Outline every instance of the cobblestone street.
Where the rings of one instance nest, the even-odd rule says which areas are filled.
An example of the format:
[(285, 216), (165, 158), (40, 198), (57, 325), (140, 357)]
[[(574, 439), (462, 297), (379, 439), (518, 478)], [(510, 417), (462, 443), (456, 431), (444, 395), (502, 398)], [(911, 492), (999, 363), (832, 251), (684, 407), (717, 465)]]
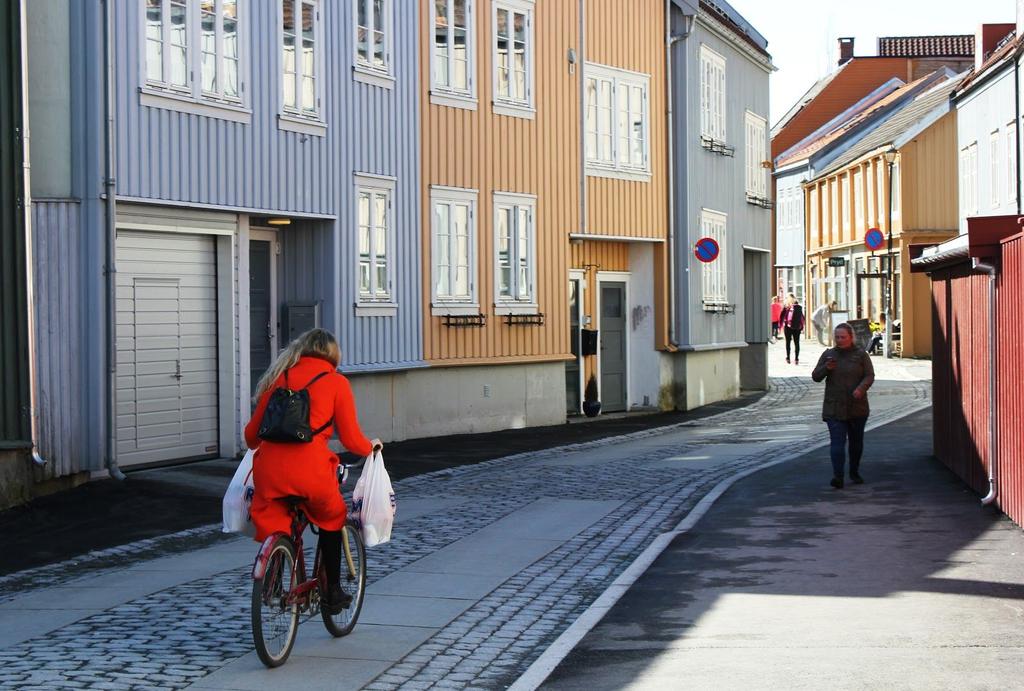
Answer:
[[(738, 411), (618, 438), (524, 454), (404, 479), (395, 484), (400, 513), (392, 542), (368, 551), (369, 589), (360, 623), (349, 638), (330, 640), (318, 619), (302, 625), (290, 662), (279, 670), (265, 671), (253, 654), (249, 628), (249, 567), (257, 546), (248, 540), (222, 536), (215, 525), (91, 554), (75, 560), (0, 578), (0, 689), (96, 688), (101, 689), (168, 688), (371, 688), (504, 688), (512, 684), (579, 615), (590, 606), (657, 536), (674, 528), (713, 487), (736, 474), (791, 457), (827, 441), (820, 419), (821, 390), (807, 376), (820, 350), (806, 345), (803, 366), (782, 363), (781, 345), (771, 346), (772, 389), (768, 395)], [(871, 394), (873, 427), (929, 405), (929, 362), (876, 360), (879, 378)]]

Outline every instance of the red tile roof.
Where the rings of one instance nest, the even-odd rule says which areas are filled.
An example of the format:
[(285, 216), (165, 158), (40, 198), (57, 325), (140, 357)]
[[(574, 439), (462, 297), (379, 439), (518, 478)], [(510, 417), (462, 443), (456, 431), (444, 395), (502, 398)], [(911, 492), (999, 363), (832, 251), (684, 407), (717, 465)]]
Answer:
[(969, 58), (974, 56), (974, 35), (970, 34), (962, 35), (904, 36), (878, 37), (878, 57), (900, 57), (917, 58), (940, 57), (960, 57)]
[(1009, 58), (1017, 47), (1024, 39), (1024, 35), (1020, 36), (1016, 36), (1008, 35), (1004, 41), (985, 60), (979, 69), (971, 69), (957, 86), (956, 95), (963, 94), (992, 66)]

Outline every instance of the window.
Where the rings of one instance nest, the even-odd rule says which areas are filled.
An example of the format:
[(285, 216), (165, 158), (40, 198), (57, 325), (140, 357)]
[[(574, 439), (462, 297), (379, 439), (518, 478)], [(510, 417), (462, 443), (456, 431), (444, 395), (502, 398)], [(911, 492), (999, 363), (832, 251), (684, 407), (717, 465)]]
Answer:
[(381, 304), (392, 305), (393, 249), (392, 195), (396, 184), (392, 179), (357, 173), (355, 177), (356, 207), (356, 229), (359, 260), (358, 277), (359, 304)]
[(766, 198), (767, 194), (767, 182), (768, 174), (762, 163), (768, 158), (767, 151), (766, 120), (748, 111), (745, 117), (746, 141), (746, 192), (748, 197)]
[(533, 2), (510, 0), (495, 2), (493, 19), (494, 51), (494, 93), (495, 111), (500, 114), (529, 117), (533, 109), (533, 70), (534, 52), (532, 20), (533, 16)]
[(703, 44), (700, 49), (700, 87), (701, 109), (701, 135), (716, 141), (724, 142), (726, 138), (725, 97), (725, 71), (726, 63), (725, 58)]
[(874, 227), (876, 222), (876, 196), (875, 192), (876, 188), (874, 181), (875, 174), (873, 165), (869, 162), (866, 169), (865, 186), (867, 201), (867, 222), (870, 227)]
[(884, 172), (886, 167), (883, 160), (880, 161), (876, 167), (878, 222), (880, 228), (884, 219), (887, 219), (888, 210), (886, 198), (885, 179)]
[(1017, 148), (1016, 127), (1014, 123), (1007, 124), (1005, 139), (1006, 143), (1005, 149), (1006, 161), (1006, 184), (1007, 204), (1011, 206), (1016, 203), (1017, 193)]
[(961, 218), (976, 215), (978, 211), (977, 168), (977, 141), (961, 149), (959, 160), (960, 164), (960, 184)]
[(210, 101), (228, 105), (240, 105), (242, 100), (239, 0), (202, 0), (196, 3), (185, 0), (145, 0), (145, 81), (147, 89), (199, 102)]
[[(860, 168), (853, 172), (853, 190), (852, 195), (854, 207), (854, 218), (855, 222), (854, 231), (855, 234), (862, 234), (865, 228), (864, 221), (864, 207), (863, 172)], [(853, 238), (847, 237), (848, 240)]]
[(1000, 204), (1000, 195), (999, 168), (1000, 164), (999, 147), (999, 133), (997, 129), (990, 134), (990, 178), (989, 182), (990, 192), (990, 205), (994, 209), (998, 208)]
[(841, 189), (841, 223), (840, 227), (841, 231), (841, 238), (844, 240), (849, 239), (850, 235), (851, 211), (851, 175), (844, 175), (839, 178), (839, 182)]
[(717, 259), (709, 263), (704, 263), (702, 269), (702, 284), (703, 303), (705, 308), (727, 304), (728, 297), (727, 288), (726, 253), (726, 227), (727, 215), (717, 212), (703, 209), (701, 213), (701, 236), (714, 238), (719, 245), (720, 251)]
[(901, 207), (901, 193), (900, 170), (900, 165), (898, 161), (891, 166), (892, 183), (891, 181), (892, 197), (891, 205), (892, 215), (894, 219), (899, 218)]
[(648, 96), (649, 76), (588, 63), (586, 67), (586, 109), (585, 113), (586, 133), (586, 158), (589, 175), (645, 180), (650, 178)]
[(810, 216), (809, 223), (810, 234), (812, 239), (816, 242), (818, 241), (818, 231), (819, 227), (818, 216), (818, 189), (816, 185), (808, 189), (809, 200), (809, 212)]
[(282, 51), (282, 91), (284, 112), (294, 115), (318, 120), (320, 115), (320, 93), (319, 88), (321, 54), (320, 39), (320, 13), (316, 0), (281, 0)]
[[(476, 231), (475, 212), (477, 191), (461, 189), (435, 187), (431, 189), (433, 274), (433, 308), (462, 307), (474, 314), (479, 310), (476, 288)], [(454, 313), (451, 309), (440, 313)]]
[(430, 4), (434, 36), (431, 57), (432, 87), (432, 102), (459, 107), (467, 107), (466, 101), (476, 101), (473, 73), (475, 67), (473, 17), (473, 0), (433, 0)]
[(839, 231), (839, 215), (840, 211), (839, 202), (839, 179), (834, 179), (829, 182), (830, 198), (830, 221), (828, 238), (830, 243), (835, 242)]
[(535, 223), (535, 212), (536, 200), (534, 196), (494, 193), (495, 269), (495, 306), (529, 306), (536, 310), (535, 279), (536, 272)]
[[(356, 79), (383, 86), (390, 86), (389, 82), (392, 78), (391, 63), (392, 22), (391, 15), (393, 0), (354, 0), (355, 20), (355, 44), (354, 72)], [(384, 78), (383, 81), (372, 80), (372, 77)]]

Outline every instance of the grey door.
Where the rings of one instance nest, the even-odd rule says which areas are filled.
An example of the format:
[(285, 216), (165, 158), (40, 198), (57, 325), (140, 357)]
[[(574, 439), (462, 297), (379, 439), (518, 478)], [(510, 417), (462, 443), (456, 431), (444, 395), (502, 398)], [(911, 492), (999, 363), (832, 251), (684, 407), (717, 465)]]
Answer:
[(119, 231), (117, 238), (117, 444), (120, 464), (129, 465), (178, 459), (216, 456), (219, 450), (216, 264), (213, 238), (201, 235)]
[(626, 315), (626, 293), (625, 282), (601, 282), (600, 287), (600, 323), (599, 327), (602, 412), (625, 411), (627, 402)]
[(272, 304), (271, 275), (271, 242), (264, 240), (250, 240), (249, 247), (250, 332), (249, 336), (250, 350), (250, 371), (251, 393), (255, 391), (256, 384), (269, 366), (274, 356), (272, 348), (272, 333), (275, 310)]
[(571, 414), (579, 413), (580, 409), (580, 288), (581, 280), (574, 279), (569, 282), (570, 341), (573, 360), (566, 362), (565, 377), (567, 412)]

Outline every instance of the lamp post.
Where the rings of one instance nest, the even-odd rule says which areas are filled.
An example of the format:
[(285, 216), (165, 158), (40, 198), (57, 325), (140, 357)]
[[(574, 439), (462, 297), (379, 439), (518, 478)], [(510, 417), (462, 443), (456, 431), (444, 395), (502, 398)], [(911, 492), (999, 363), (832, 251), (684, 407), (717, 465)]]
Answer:
[(893, 302), (893, 237), (892, 222), (893, 168), (899, 152), (891, 145), (888, 150), (883, 153), (883, 157), (887, 165), (888, 179), (887, 240), (887, 264), (886, 305), (886, 321), (884, 334), (885, 350), (885, 356), (890, 359), (893, 353), (892, 342), (892, 335), (894, 315)]

